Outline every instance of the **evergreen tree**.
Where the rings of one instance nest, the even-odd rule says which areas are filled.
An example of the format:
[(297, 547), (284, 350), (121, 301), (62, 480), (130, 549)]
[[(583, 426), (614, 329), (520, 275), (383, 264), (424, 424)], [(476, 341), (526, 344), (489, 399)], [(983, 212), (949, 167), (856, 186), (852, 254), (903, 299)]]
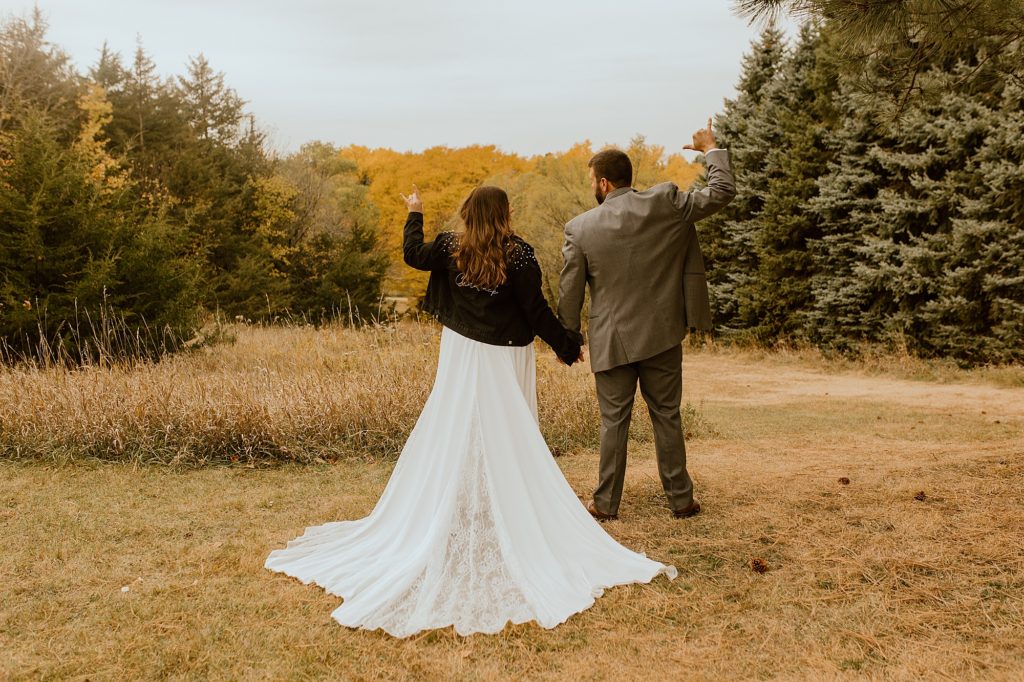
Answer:
[(243, 128), (243, 101), (225, 83), (224, 74), (213, 71), (205, 57), (201, 55), (190, 61), (187, 77), (179, 77), (175, 90), (177, 108), (188, 131), (174, 149), (165, 151), (166, 167), (160, 174), (161, 183), (174, 199), (174, 215), (189, 229), (195, 251), (204, 254), (207, 265), (205, 302), (228, 313), (254, 319), (276, 314), (288, 308), (287, 286), (280, 263), (274, 263), (273, 248), (256, 234), (260, 219), (263, 182), (273, 174), (273, 164), (263, 145), (263, 136), (253, 125)]
[(752, 321), (748, 304), (741, 297), (749, 294), (757, 267), (757, 235), (761, 227), (758, 219), (768, 192), (767, 152), (780, 141), (776, 123), (765, 118), (765, 94), (784, 61), (785, 47), (783, 32), (772, 25), (766, 28), (745, 57), (735, 100), (726, 100), (723, 113), (716, 117), (715, 127), (718, 144), (729, 151), (737, 186), (737, 196), (725, 209), (702, 221), (697, 229), (705, 260), (716, 327), (723, 329), (749, 326)]
[(168, 82), (157, 76), (156, 67), (140, 43), (129, 68), (123, 67), (119, 56), (104, 50), (90, 75), (108, 90), (114, 114), (105, 129), (113, 153), (126, 157), (130, 169), (155, 203), (168, 206), (168, 218), (187, 228), (191, 251), (206, 262), (202, 299), (210, 308), (219, 307), (229, 314), (256, 319), (288, 308), (287, 285), (280, 260), (275, 262), (274, 251), (282, 247), (268, 243), (267, 227), (259, 213), (266, 209), (273, 166), (265, 151), (263, 135), (250, 120), (245, 127), (244, 103), (202, 55), (190, 60), (187, 75)]
[(226, 145), (231, 145), (239, 140), (241, 127), (244, 116), (244, 102), (233, 89), (226, 85), (224, 74), (213, 70), (205, 56), (200, 53), (197, 57), (191, 58), (187, 67), (188, 75), (178, 78), (184, 113), (192, 128), (200, 140), (214, 142)]
[(774, 79), (765, 86), (763, 120), (772, 122), (776, 143), (764, 150), (764, 166), (767, 179), (763, 204), (756, 218), (755, 246), (757, 257), (757, 270), (738, 293), (743, 320), (754, 327), (761, 338), (775, 338), (780, 335), (799, 336), (803, 328), (803, 317), (812, 300), (811, 281), (815, 271), (815, 264), (807, 243), (820, 237), (820, 227), (814, 214), (805, 208), (818, 191), (816, 180), (825, 172), (833, 154), (825, 139), (838, 118), (832, 99), (838, 77), (831, 55), (830, 37), (811, 24), (802, 26), (797, 42), (785, 58)]
[(976, 156), (976, 174), (962, 206), (961, 217), (954, 221), (950, 252), (953, 256), (946, 267), (952, 275), (941, 283), (935, 304), (922, 312), (934, 327), (932, 348), (939, 353), (945, 353), (975, 339), (980, 342), (977, 347), (958, 350), (957, 354), (973, 362), (1024, 362), (1024, 86), (1008, 78), (1003, 90), (1001, 100)]
[(806, 206), (819, 226), (821, 238), (808, 240), (808, 249), (814, 261), (814, 271), (810, 283), (812, 302), (803, 315), (803, 336), (819, 344), (843, 350), (849, 349), (851, 340), (876, 339), (880, 337), (883, 314), (871, 311), (873, 299), (862, 272), (861, 250), (867, 233), (878, 230), (877, 196), (885, 176), (873, 150), (883, 140), (872, 123), (860, 115), (847, 96), (840, 94), (836, 100), (842, 116), (842, 124), (828, 135), (828, 144), (837, 156), (828, 166), (828, 172), (817, 179), (818, 191)]
[(8, 19), (0, 29), (0, 132), (9, 132), (17, 127), (23, 117), (40, 112), (47, 115), (54, 127), (54, 132), (65, 142), (69, 142), (77, 135), (82, 116), (76, 104), (84, 91), (84, 84), (74, 69), (67, 54), (46, 39), (47, 24), (38, 6), (29, 19), (14, 17)]
[(945, 275), (949, 238), (970, 173), (968, 169), (982, 139), (985, 109), (976, 94), (950, 90), (934, 106), (914, 106), (906, 112), (905, 125), (890, 145), (876, 145), (873, 151), (883, 174), (884, 182), (877, 196), (871, 222), (862, 227), (862, 244), (857, 250), (862, 291), (870, 300), (869, 314), (877, 320), (877, 326), (890, 334), (905, 338), (913, 350), (923, 350), (922, 342), (930, 335), (920, 315), (921, 308), (935, 299), (937, 286)]
[(822, 238), (811, 245), (819, 270), (812, 283), (814, 302), (807, 319), (807, 335), (817, 341), (843, 347), (852, 341), (899, 341), (916, 353), (954, 357), (967, 362), (1001, 361), (1017, 357), (1010, 349), (1020, 345), (1019, 325), (1006, 323), (1005, 312), (1014, 311), (1015, 273), (1019, 273), (1020, 213), (983, 173), (989, 173), (1004, 186), (1019, 188), (1019, 148), (1009, 141), (1024, 133), (1012, 83), (992, 88), (962, 87), (964, 72), (977, 70), (979, 61), (961, 63), (951, 68), (936, 66), (924, 76), (946, 84), (944, 95), (934, 103), (917, 103), (908, 109), (901, 128), (885, 130), (872, 126), (848, 98), (842, 127), (834, 135), (838, 158), (819, 182), (819, 195), (809, 203), (823, 228)]
[[(1022, 356), (1024, 297), (1021, 274), (1024, 263), (1024, 216), (1021, 197), (1024, 181), (1021, 140), (1024, 134), (1020, 86), (1010, 81), (998, 92), (963, 92), (950, 88), (938, 107), (927, 112), (907, 136), (923, 136), (931, 143), (918, 165), (929, 164), (915, 177), (916, 203), (905, 197), (892, 197), (915, 208), (925, 224), (920, 232), (899, 245), (878, 273), (889, 277), (884, 290), (904, 295), (892, 319), (909, 335), (913, 349), (920, 353), (958, 358), (966, 363), (1018, 361)], [(962, 64), (946, 77), (953, 83), (975, 65)]]
[[(61, 340), (82, 360), (97, 348), (71, 339), (76, 335), (90, 336), (83, 317), (96, 320), (111, 312), (131, 328), (170, 329), (177, 337), (190, 334), (194, 320), (197, 267), (184, 253), (182, 233), (138, 203), (134, 189), (119, 177), (100, 173), (88, 149), (80, 144), (69, 148), (62, 146), (58, 129), (45, 114), (34, 112), (21, 117), (18, 132), (3, 137), (2, 155), (8, 162), (0, 165), (0, 281), (0, 337), (20, 352), (31, 354), (43, 338), (53, 347)], [(162, 339), (150, 338), (139, 351), (157, 352)]]
[(740, 12), (752, 18), (775, 18), (781, 10), (802, 19), (811, 18), (828, 23), (843, 40), (843, 49), (839, 55), (850, 73), (857, 77), (856, 95), (866, 95), (875, 112), (886, 118), (901, 114), (912, 101), (940, 96), (944, 91), (941, 84), (922, 76), (936, 64), (949, 64), (962, 56), (964, 49), (985, 45), (985, 61), (990, 68), (963, 72), (961, 85), (990, 87), (993, 74), (1018, 78), (1024, 71), (1024, 21), (1024, 0), (916, 0), (912, 2), (894, 2), (890, 0), (863, 0), (856, 2), (841, 0), (734, 0)]

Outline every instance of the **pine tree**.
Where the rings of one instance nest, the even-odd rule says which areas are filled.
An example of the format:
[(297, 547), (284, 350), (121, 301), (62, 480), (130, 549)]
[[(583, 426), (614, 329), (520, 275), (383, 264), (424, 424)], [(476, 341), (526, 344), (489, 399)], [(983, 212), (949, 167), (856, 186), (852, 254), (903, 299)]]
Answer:
[(764, 164), (767, 180), (762, 208), (756, 217), (755, 243), (757, 256), (757, 270), (738, 293), (742, 319), (755, 327), (758, 336), (764, 339), (800, 335), (806, 310), (811, 302), (811, 280), (815, 272), (815, 264), (807, 243), (821, 236), (816, 214), (806, 210), (807, 204), (818, 192), (816, 179), (824, 173), (834, 153), (824, 141), (838, 120), (832, 97), (839, 78), (830, 57), (830, 37), (812, 24), (802, 26), (796, 45), (786, 56), (774, 79), (765, 86), (763, 120), (772, 121), (778, 142), (765, 149)]
[[(948, 220), (940, 231), (920, 238), (906, 248), (910, 255), (905, 259), (923, 279), (928, 278), (928, 297), (908, 317), (913, 318), (914, 340), (920, 352), (957, 358), (968, 364), (1020, 361), (1024, 356), (1024, 105), (1024, 89), (1012, 80), (1004, 84), (998, 98), (951, 92), (942, 99), (946, 105), (938, 117), (942, 130), (954, 139), (946, 145), (966, 155), (955, 173), (949, 173), (940, 194), (954, 197)], [(958, 160), (944, 153), (944, 163)]]
[(69, 57), (63, 50), (49, 42), (46, 37), (48, 27), (40, 9), (36, 6), (30, 19), (14, 17), (8, 19), (0, 28), (0, 132), (9, 132), (17, 127), (22, 117), (42, 113), (46, 114), (64, 143), (77, 136), (81, 117), (77, 104), (84, 91), (84, 84), (74, 69)]
[(724, 329), (749, 326), (751, 321), (741, 298), (744, 291), (750, 292), (752, 278), (757, 269), (756, 250), (756, 237), (760, 227), (757, 217), (764, 205), (769, 183), (766, 165), (766, 152), (778, 142), (779, 135), (774, 123), (765, 119), (765, 94), (783, 63), (785, 52), (784, 34), (771, 24), (762, 33), (745, 57), (735, 99), (726, 101), (723, 113), (716, 117), (715, 128), (718, 145), (729, 150), (737, 187), (737, 196), (726, 208), (698, 224), (698, 234), (705, 259), (716, 327)]
[(907, 111), (904, 125), (892, 145), (876, 146), (873, 152), (884, 174), (885, 184), (878, 193), (874, 225), (864, 232), (863, 246), (857, 250), (861, 264), (858, 275), (871, 299), (871, 312), (889, 334), (904, 338), (913, 350), (920, 352), (926, 348), (930, 332), (920, 314), (923, 307), (934, 301), (940, 283), (946, 275), (949, 237), (966, 185), (970, 180), (972, 160), (984, 135), (986, 107), (975, 93), (958, 92), (954, 89), (947, 92), (936, 105), (913, 107)]
[(205, 56), (201, 54), (189, 60), (187, 76), (178, 79), (185, 114), (192, 128), (200, 140), (211, 141), (227, 145), (237, 142), (240, 137), (244, 103), (234, 90), (226, 85), (224, 74), (213, 70)]
[[(183, 234), (139, 202), (135, 188), (104, 164), (96, 165), (96, 147), (85, 144), (63, 145), (58, 127), (44, 113), (34, 112), (21, 116), (18, 132), (3, 137), (2, 154), (8, 163), (0, 164), (0, 263), (0, 337), (17, 350), (30, 355), (43, 337), (54, 348), (62, 338), (80, 361), (96, 351), (96, 347), (71, 338), (76, 335), (90, 335), (83, 318), (97, 319), (111, 312), (131, 328), (169, 329), (177, 336), (189, 335), (194, 320), (198, 267), (185, 253)], [(136, 350), (155, 352), (162, 340), (143, 334), (143, 338), (156, 344)]]
[(125, 68), (119, 54), (112, 52), (104, 44), (97, 62), (90, 70), (90, 78), (103, 87), (113, 107), (111, 119), (104, 129), (110, 151), (116, 156), (126, 158), (135, 179), (142, 182), (153, 195), (165, 194), (168, 175), (176, 160), (193, 136), (181, 110), (180, 95), (171, 84), (157, 75), (156, 66), (140, 43), (137, 47), (130, 68)]
[(950, 64), (962, 57), (965, 47), (972, 49), (985, 44), (986, 68), (962, 73), (961, 86), (990, 88), (992, 74), (1019, 79), (1024, 69), (1024, 21), (1024, 0), (916, 0), (912, 2), (894, 2), (890, 0), (736, 0), (739, 12), (753, 18), (773, 18), (782, 10), (798, 17), (825, 21), (842, 37), (843, 49), (838, 55), (857, 82), (854, 95), (863, 98), (880, 117), (891, 119), (905, 111), (911, 103), (940, 96), (945, 91), (940, 83), (927, 78), (927, 72), (936, 64)]
[(915, 353), (958, 358), (968, 364), (1017, 358), (1021, 327), (1012, 313), (1019, 312), (1020, 282), (1020, 202), (1007, 198), (1020, 188), (1021, 117), (1012, 82), (987, 89), (964, 87), (963, 73), (978, 69), (979, 60), (946, 67), (938, 64), (924, 75), (946, 85), (944, 95), (933, 103), (918, 102), (907, 110), (902, 127), (884, 130), (869, 123), (851, 99), (845, 99), (844, 123), (833, 136), (838, 158), (819, 182), (819, 195), (809, 203), (824, 231), (811, 245), (819, 269), (812, 284), (814, 304), (807, 318), (807, 335), (822, 343), (843, 347), (854, 341), (898, 341)]
[(842, 116), (842, 124), (828, 135), (827, 144), (835, 151), (835, 159), (829, 163), (827, 173), (817, 179), (817, 194), (808, 201), (806, 208), (819, 226), (820, 238), (808, 240), (808, 249), (814, 261), (814, 271), (810, 283), (812, 300), (803, 317), (803, 336), (823, 346), (849, 350), (852, 341), (879, 338), (883, 315), (871, 310), (873, 300), (861, 272), (862, 250), (867, 233), (878, 230), (877, 196), (884, 181), (883, 171), (873, 152), (875, 145), (885, 142), (871, 122), (860, 115), (848, 97), (840, 91), (836, 103)]
[[(1004, 88), (999, 114), (977, 155), (979, 180), (973, 188), (977, 194), (964, 203), (963, 218), (954, 225), (957, 239), (953, 246), (960, 261), (952, 264), (952, 271), (980, 279), (979, 297), (983, 303), (985, 315), (977, 315), (987, 323), (987, 338), (980, 354), (971, 358), (978, 362), (1024, 362), (1024, 89), (1019, 82), (1008, 80)], [(953, 293), (944, 288), (940, 300), (956, 300)], [(971, 247), (977, 248), (978, 254), (974, 255)]]

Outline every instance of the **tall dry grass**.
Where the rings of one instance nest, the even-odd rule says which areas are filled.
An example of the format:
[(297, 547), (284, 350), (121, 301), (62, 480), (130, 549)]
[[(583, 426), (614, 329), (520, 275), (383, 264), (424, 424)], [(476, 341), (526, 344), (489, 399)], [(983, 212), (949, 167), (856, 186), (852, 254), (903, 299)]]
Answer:
[[(138, 360), (68, 368), (66, 364), (28, 363), (0, 368), (0, 457), (64, 462), (87, 458), (145, 463), (200, 465), (229, 461), (252, 465), (286, 461), (331, 461), (345, 457), (395, 457), (400, 451), (431, 389), (435, 374), (440, 327), (427, 321), (354, 328), (336, 324), (324, 327), (232, 325), (218, 333), (225, 342), (199, 345), (190, 352), (168, 355), (156, 362)], [(547, 444), (558, 454), (597, 446), (599, 423), (592, 376), (584, 366), (569, 368), (558, 365), (549, 349), (537, 343), (539, 416)], [(690, 438), (698, 438), (713, 430), (695, 405), (684, 406), (684, 419)], [(638, 399), (634, 438), (644, 442), (652, 437), (648, 420)]]
[(154, 361), (193, 346), (202, 341), (216, 341), (223, 326), (219, 313), (215, 313), (203, 333), (191, 339), (183, 338), (173, 328), (150, 323), (142, 316), (129, 319), (130, 314), (114, 309), (107, 301), (104, 289), (104, 300), (96, 309), (79, 308), (76, 299), (73, 317), (52, 322), (48, 319), (46, 309), (36, 311), (36, 330), (21, 336), (0, 337), (0, 365), (26, 365), (49, 368), (91, 365), (106, 367), (116, 364), (128, 365), (140, 362)]

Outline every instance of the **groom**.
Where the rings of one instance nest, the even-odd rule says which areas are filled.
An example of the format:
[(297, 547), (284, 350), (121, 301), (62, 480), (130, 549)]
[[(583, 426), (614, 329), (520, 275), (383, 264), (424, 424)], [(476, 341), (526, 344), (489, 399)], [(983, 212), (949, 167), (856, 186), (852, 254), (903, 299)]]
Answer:
[(698, 191), (682, 191), (673, 183), (662, 183), (642, 192), (632, 189), (632, 166), (627, 154), (613, 148), (599, 152), (589, 162), (591, 184), (599, 205), (565, 224), (564, 263), (560, 278), (558, 316), (566, 328), (579, 332), (586, 286), (590, 288), (589, 346), (601, 415), (600, 471), (598, 485), (587, 508), (598, 520), (616, 519), (625, 475), (628, 430), (638, 382), (653, 424), (659, 473), (671, 510), (678, 519), (700, 512), (687, 469), (680, 411), (682, 391), (682, 340), (690, 328), (711, 330), (707, 283), (694, 223), (727, 205), (736, 194), (727, 152), (716, 147), (710, 119), (707, 128), (697, 131), (687, 149), (703, 152), (708, 168), (708, 187)]

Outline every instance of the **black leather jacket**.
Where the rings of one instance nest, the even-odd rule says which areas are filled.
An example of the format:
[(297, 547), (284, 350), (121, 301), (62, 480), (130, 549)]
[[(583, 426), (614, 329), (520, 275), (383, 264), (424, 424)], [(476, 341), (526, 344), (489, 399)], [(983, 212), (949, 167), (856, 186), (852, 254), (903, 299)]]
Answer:
[(550, 308), (541, 291), (541, 270), (531, 245), (515, 236), (515, 246), (511, 249), (507, 266), (507, 281), (493, 291), (463, 284), (452, 254), (457, 238), (453, 232), (443, 232), (432, 242), (424, 242), (422, 212), (410, 212), (404, 228), (404, 262), (412, 267), (430, 272), (427, 290), (421, 307), (445, 326), (466, 337), (487, 344), (505, 346), (527, 346), (539, 335), (551, 347), (562, 361), (570, 365), (578, 359), (583, 340), (580, 334), (565, 329)]

